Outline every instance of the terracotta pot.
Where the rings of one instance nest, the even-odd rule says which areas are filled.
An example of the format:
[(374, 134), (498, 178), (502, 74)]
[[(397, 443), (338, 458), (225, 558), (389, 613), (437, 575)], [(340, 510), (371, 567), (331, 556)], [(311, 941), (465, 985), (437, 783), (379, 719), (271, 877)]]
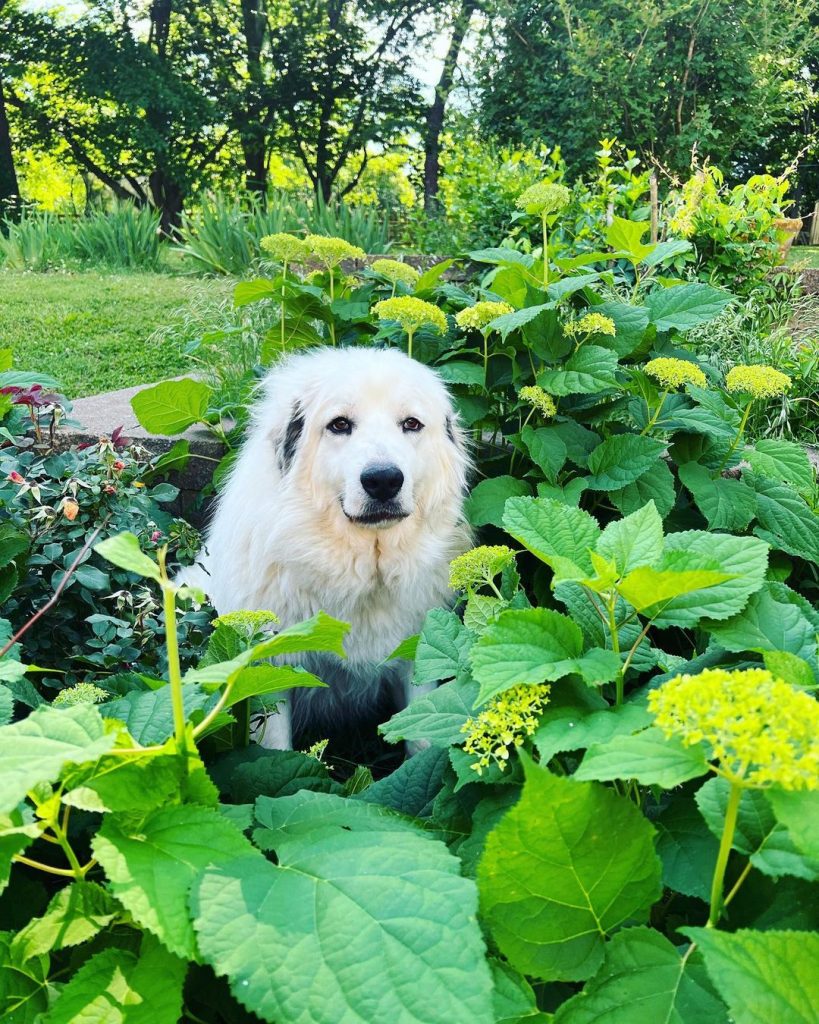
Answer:
[(801, 218), (781, 218), (773, 220), (773, 225), (776, 231), (776, 237), (779, 244), (779, 249), (782, 260), (784, 261), (795, 239), (798, 235), (802, 228), (803, 222)]

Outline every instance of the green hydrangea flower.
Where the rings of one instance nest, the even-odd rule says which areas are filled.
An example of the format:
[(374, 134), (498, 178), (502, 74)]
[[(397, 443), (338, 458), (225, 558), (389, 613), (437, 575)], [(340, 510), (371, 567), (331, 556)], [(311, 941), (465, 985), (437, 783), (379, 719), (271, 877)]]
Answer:
[(81, 682), (59, 692), (55, 697), (52, 703), (53, 707), (71, 707), (82, 704), (98, 704), (107, 701), (110, 695), (99, 687), (91, 683)]
[(506, 302), (490, 301), (481, 301), (458, 312), (454, 318), (458, 326), (464, 330), (477, 330), (482, 331), (495, 319), (500, 316), (514, 311), (512, 306)]
[(526, 189), (517, 197), (516, 206), (529, 214), (535, 214), (543, 216), (560, 211), (568, 205), (571, 198), (571, 194), (568, 188), (562, 185), (549, 182), (541, 182), (532, 185)]
[(338, 237), (311, 234), (306, 236), (305, 241), (311, 256), (325, 266), (329, 271), (345, 260), (362, 259), (366, 256), (364, 250)]
[(425, 326), (432, 327), (441, 334), (445, 334), (448, 328), (446, 316), (438, 307), (431, 303), (411, 296), (400, 296), (380, 301), (373, 306), (373, 311), (379, 320), (396, 320), (406, 332), (411, 334)]
[(278, 233), (265, 236), (260, 240), (260, 247), (275, 260), (284, 264), (289, 263), (303, 263), (310, 257), (310, 248), (304, 240), (291, 234), (283, 233)]
[(553, 399), (545, 390), (538, 386), (525, 386), (519, 390), (519, 397), (539, 411), (544, 418), (553, 418), (557, 412), (557, 408)]
[(787, 374), (783, 373), (768, 365), (739, 365), (732, 368), (726, 376), (726, 386), (729, 392), (740, 392), (749, 394), (756, 399), (772, 398), (783, 395), (792, 387), (792, 380)]
[(579, 318), (566, 324), (563, 331), (564, 335), (568, 337), (574, 337), (580, 334), (601, 334), (611, 336), (616, 336), (616, 329), (614, 321), (607, 316), (597, 313), (588, 313)]
[(525, 737), (532, 735), (537, 727), (540, 713), (549, 699), (550, 684), (516, 686), (496, 696), (476, 718), (469, 718), (460, 730), (467, 735), (463, 750), (478, 757), (471, 767), (480, 776), (493, 761), (503, 771), (510, 756), (510, 747), (523, 745)]
[(387, 259), (380, 259), (372, 262), (371, 269), (375, 272), (393, 283), (402, 282), (411, 288), (419, 279), (421, 274), (414, 268), (397, 260)]
[(515, 557), (514, 551), (507, 546), (499, 545), (484, 545), (472, 549), (454, 559), (450, 564), (449, 586), (454, 590), (470, 591), (491, 582)]
[(697, 365), (690, 361), (682, 359), (667, 357), (661, 357), (649, 361), (644, 368), (644, 372), (658, 381), (661, 386), (667, 390), (675, 389), (687, 383), (695, 385), (703, 388), (707, 386), (707, 379), (704, 373)]
[(259, 610), (240, 610), (224, 614), (213, 620), (214, 627), (226, 626), (249, 638), (265, 630), (268, 626), (279, 622), (278, 616), (271, 611)]

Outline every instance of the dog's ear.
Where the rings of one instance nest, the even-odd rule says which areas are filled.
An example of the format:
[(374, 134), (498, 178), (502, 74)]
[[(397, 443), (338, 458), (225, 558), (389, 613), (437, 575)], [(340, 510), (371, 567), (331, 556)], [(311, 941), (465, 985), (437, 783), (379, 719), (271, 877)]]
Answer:
[(304, 427), (304, 411), (297, 405), (293, 405), (290, 417), (277, 445), (279, 466), (283, 474), (289, 470), (295, 456), (299, 441), (302, 435)]

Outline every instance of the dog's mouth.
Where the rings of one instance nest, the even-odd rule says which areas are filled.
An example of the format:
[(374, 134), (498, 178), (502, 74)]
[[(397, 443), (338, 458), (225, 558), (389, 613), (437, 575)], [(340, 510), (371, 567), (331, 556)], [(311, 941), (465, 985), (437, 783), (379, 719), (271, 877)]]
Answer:
[(392, 501), (380, 502), (371, 502), (359, 513), (354, 515), (345, 510), (343, 502), (340, 502), (342, 510), (348, 520), (358, 525), (373, 526), (397, 522), (407, 518), (410, 514), (397, 503)]

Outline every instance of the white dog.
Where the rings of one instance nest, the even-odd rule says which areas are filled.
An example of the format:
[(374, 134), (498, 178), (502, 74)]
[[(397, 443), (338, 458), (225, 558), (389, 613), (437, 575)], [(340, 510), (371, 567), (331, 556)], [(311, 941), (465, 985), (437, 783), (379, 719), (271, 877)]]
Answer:
[(321, 348), (292, 357), (275, 367), (265, 379), (246, 439), (220, 499), (206, 541), (203, 565), (209, 577), (204, 586), (220, 614), (242, 609), (274, 611), (286, 627), (322, 611), (352, 624), (346, 641), (347, 661), (326, 654), (303, 656), (299, 661), (329, 684), (329, 689), (294, 689), (267, 724), (262, 741), (265, 746), (289, 749), (293, 735), (308, 726), (327, 734), (376, 705), (386, 689), (402, 707), (421, 688), (410, 687), (406, 662), (384, 662), (401, 640), (419, 630), (429, 608), (451, 602), (447, 563), (470, 546), (470, 534), (461, 514), (469, 462), (450, 396), (436, 373), (395, 350)]

